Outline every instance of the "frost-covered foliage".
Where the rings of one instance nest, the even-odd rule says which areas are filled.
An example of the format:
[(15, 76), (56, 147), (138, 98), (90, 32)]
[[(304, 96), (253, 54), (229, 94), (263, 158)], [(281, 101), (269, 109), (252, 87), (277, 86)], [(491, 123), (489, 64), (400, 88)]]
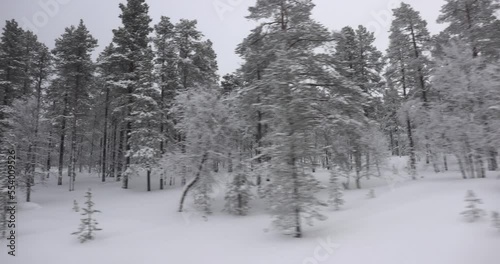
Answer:
[[(409, 155), (409, 173), (415, 180), (417, 175), (416, 168), (416, 153), (419, 147), (415, 133), (416, 128), (427, 119), (423, 114), (420, 118), (416, 118), (411, 115), (410, 111), (422, 110), (425, 114), (425, 107), (429, 100), (429, 94), (428, 81), (430, 77), (430, 70), (432, 65), (429, 59), (426, 55), (430, 49), (430, 34), (427, 28), (427, 23), (413, 7), (406, 3), (402, 3), (399, 7), (393, 10), (394, 16), (390, 30), (390, 43), (387, 52), (387, 56), (389, 64), (386, 74), (389, 85), (398, 91), (401, 96), (401, 105), (396, 112), (399, 114), (399, 123), (404, 129), (406, 135), (407, 143), (406, 153)], [(421, 144), (426, 148), (425, 144)]]
[(204, 166), (201, 171), (201, 175), (199, 180), (194, 184), (192, 194), (195, 207), (201, 212), (208, 214), (212, 214), (211, 203), (213, 199), (211, 196), (214, 190), (215, 183), (214, 173), (209, 166)]
[[(7, 166), (0, 166), (0, 238), (4, 238), (6, 236), (7, 226), (7, 206), (10, 199), (8, 191), (8, 187)], [(0, 163), (5, 164), (7, 163), (7, 157), (3, 150), (0, 153)]]
[(172, 111), (179, 120), (175, 128), (183, 135), (184, 139), (175, 150), (165, 156), (167, 156), (178, 162), (173, 168), (180, 172), (183, 178), (192, 175), (191, 180), (186, 186), (181, 198), (181, 202), (179, 211), (182, 211), (184, 200), (187, 193), (192, 189), (195, 191), (195, 203), (203, 208), (208, 208), (209, 199), (203, 201), (202, 197), (208, 197), (211, 191), (211, 187), (214, 183), (214, 176), (210, 170), (208, 165), (221, 159), (225, 159), (228, 152), (230, 152), (234, 134), (237, 129), (238, 122), (236, 121), (230, 100), (223, 98), (215, 88), (201, 88), (191, 89), (178, 94)]
[(340, 208), (345, 202), (343, 198), (343, 188), (339, 178), (343, 176), (340, 174), (344, 173), (341, 169), (336, 166), (335, 165), (331, 171), (330, 170), (329, 187), (329, 198), (328, 203), (333, 206), (335, 210), (340, 210)]
[(442, 33), (447, 36), (448, 41), (451, 37), (460, 39), (467, 43), (474, 56), (482, 55), (491, 58), (498, 57), (500, 49), (498, 41), (499, 39), (498, 26), (500, 25), (498, 19), (498, 12), (500, 9), (500, 3), (496, 0), (446, 0), (441, 9), (441, 13), (438, 19), (438, 23), (443, 23), (447, 24), (447, 28)]
[(239, 164), (234, 172), (233, 180), (227, 184), (228, 185), (225, 197), (225, 201), (226, 201), (224, 210), (231, 214), (238, 215), (246, 215), (250, 208), (250, 202), (253, 198), (252, 188), (253, 184), (249, 178), (250, 172), (245, 165)]
[(471, 190), (469, 190), (465, 198), (465, 202), (467, 203), (466, 210), (461, 213), (466, 219), (467, 221), (472, 222), (476, 221), (477, 220), (482, 216), (484, 215), (484, 210), (478, 207), (478, 205), (482, 204), (482, 203), (481, 199), (477, 198), (476, 194)]
[(5, 136), (8, 141), (16, 147), (16, 178), (18, 186), (25, 189), (26, 199), (29, 202), (31, 198), (32, 187), (35, 185), (37, 177), (41, 175), (37, 170), (41, 165), (41, 160), (36, 157), (43, 142), (42, 133), (39, 132), (43, 129), (37, 121), (37, 101), (35, 97), (29, 97), (27, 98), (14, 100), (11, 107), (6, 109), (7, 122), (9, 129)]
[(500, 68), (497, 64), (488, 62), (482, 58), (473, 58), (471, 49), (463, 42), (453, 42), (445, 48), (443, 54), (437, 62), (443, 66), (436, 69), (434, 73), (433, 88), (439, 94), (440, 100), (430, 105), (430, 122), (426, 128), (434, 137), (433, 145), (446, 152), (455, 153), (459, 163), (463, 178), (485, 177), (485, 171), (484, 160), (487, 159), (490, 170), (498, 167), (496, 158), (500, 140), (497, 132), (499, 127), (499, 112), (495, 108), (500, 100), (500, 90), (498, 86), (500, 75)]
[[(322, 187), (318, 180), (309, 172), (315, 164), (313, 160), (326, 152), (329, 159), (336, 155), (345, 157), (344, 162), (348, 164), (349, 135), (354, 134), (365, 125), (361, 100), (364, 101), (363, 91), (350, 80), (338, 73), (340, 69), (347, 70), (347, 68), (338, 64), (327, 44), (333, 37), (328, 30), (311, 18), (311, 12), (314, 7), (313, 1), (273, 1), (257, 1), (256, 5), (250, 8), (249, 18), (260, 23), (238, 47), (238, 52), (245, 62), (241, 69), (245, 83), (240, 92), (242, 106), (247, 112), (248, 119), (255, 135), (255, 167), (268, 172), (270, 177), (261, 182), (257, 177), (257, 183), (269, 204), (269, 208), (274, 220), (274, 226), (296, 237), (301, 237), (303, 221), (311, 225), (314, 220), (325, 219), (319, 210), (327, 204), (317, 199), (315, 195)], [(335, 142), (342, 142), (338, 148)], [(319, 148), (320, 140), (324, 148)]]
[(88, 189), (85, 196), (86, 200), (85, 205), (87, 206), (83, 208), (80, 208), (84, 211), (81, 214), (83, 217), (80, 224), (79, 230), (71, 234), (74, 235), (79, 235), (78, 240), (79, 239), (81, 243), (94, 239), (96, 231), (100, 231), (101, 229), (97, 227), (98, 223), (96, 219), (95, 220), (94, 214), (101, 212), (98, 210), (94, 209), (94, 203), (92, 200), (92, 194), (91, 189)]

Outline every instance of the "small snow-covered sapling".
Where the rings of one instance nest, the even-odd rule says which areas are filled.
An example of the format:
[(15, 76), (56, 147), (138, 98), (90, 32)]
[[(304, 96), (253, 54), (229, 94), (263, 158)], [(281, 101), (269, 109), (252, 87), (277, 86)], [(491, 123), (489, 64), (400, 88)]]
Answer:
[(334, 207), (334, 210), (340, 210), (340, 208), (345, 202), (343, 198), (343, 195), (342, 184), (340, 183), (338, 178), (340, 173), (340, 170), (334, 167), (334, 168), (330, 173), (330, 190), (328, 203)]
[(494, 227), (500, 231), (500, 213), (496, 211), (493, 211), (492, 214), (492, 221), (493, 227)]
[(80, 224), (79, 230), (71, 234), (74, 235), (79, 235), (79, 239), (81, 243), (85, 242), (94, 238), (94, 233), (103, 229), (97, 227), (98, 224), (96, 220), (93, 216), (96, 213), (100, 213), (100, 211), (93, 209), (94, 203), (92, 200), (92, 193), (90, 188), (86, 194), (87, 201), (85, 202), (86, 206), (85, 208), (82, 208), (83, 212), (81, 214), (83, 217)]
[(376, 198), (375, 190), (374, 189), (370, 189), (366, 197), (370, 199)]
[(478, 208), (478, 205), (482, 203), (481, 199), (478, 198), (472, 190), (469, 190), (465, 198), (465, 202), (467, 203), (466, 210), (461, 213), (465, 217), (467, 221), (472, 222), (473, 222), (480, 218), (484, 215), (484, 210), (480, 208)]
[(74, 212), (79, 212), (80, 210), (78, 203), (75, 199), (73, 203), (73, 208), (72, 208)]

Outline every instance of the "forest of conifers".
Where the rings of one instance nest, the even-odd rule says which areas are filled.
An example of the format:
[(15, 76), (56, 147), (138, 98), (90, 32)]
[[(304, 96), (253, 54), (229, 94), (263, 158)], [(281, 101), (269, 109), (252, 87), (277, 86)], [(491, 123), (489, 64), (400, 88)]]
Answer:
[[(24, 29), (14, 20), (7, 21), (0, 37), (0, 143), (4, 157), (10, 148), (16, 151), (17, 198), (27, 201), (37, 199), (31, 196), (33, 186), (57, 177), (57, 184), (71, 191), (78, 187), (78, 173), (97, 173), (102, 181), (120, 181), (125, 190), (131, 181), (141, 181), (149, 192), (152, 186), (178, 185), (184, 187), (179, 208), (182, 212), (186, 195), (193, 194), (196, 206), (203, 211), (210, 211), (210, 193), (217, 177), (224, 171), (234, 175), (226, 194), (226, 207), (231, 214), (245, 215), (255, 187), (269, 203), (270, 213), (274, 215), (276, 225), (301, 236), (300, 219), (321, 219), (321, 202), (314, 195), (321, 187), (313, 172), (320, 167), (329, 169), (347, 189), (352, 181), (359, 189), (364, 178), (380, 176), (380, 167), (388, 156), (409, 156), (407, 170), (413, 179), (421, 178), (416, 164), (419, 159), (432, 166), (436, 172), (447, 170), (450, 157), (457, 161), (463, 178), (483, 178), (487, 170), (498, 170), (498, 152), (500, 144), (500, 22), (496, 16), (500, 6), (496, 0), (446, 0), (437, 22), (447, 26), (438, 35), (431, 35), (418, 11), (404, 2), (394, 10), (388, 50), (379, 51), (374, 44), (375, 35), (365, 27), (344, 27), (339, 32), (327, 28), (310, 17), (314, 4), (309, 0), (258, 0), (246, 17), (257, 25), (235, 50), (244, 63), (233, 73), (219, 77), (216, 56), (210, 40), (199, 31), (195, 20), (172, 21), (166, 16), (153, 25), (145, 0), (128, 0), (120, 6), (122, 25), (113, 31), (112, 43), (98, 43), (82, 21), (77, 25), (68, 25), (51, 50), (30, 31)], [(93, 55), (98, 44), (106, 47), (95, 60)], [(1, 173), (0, 178), (4, 187), (8, 184), (7, 173)], [(6, 201), (7, 188), (1, 188), (0, 200)]]

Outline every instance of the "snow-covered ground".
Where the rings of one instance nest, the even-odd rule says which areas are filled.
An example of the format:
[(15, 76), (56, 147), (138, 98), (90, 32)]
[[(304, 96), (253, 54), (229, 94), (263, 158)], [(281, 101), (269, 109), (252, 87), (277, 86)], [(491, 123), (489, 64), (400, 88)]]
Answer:
[[(254, 200), (250, 216), (237, 217), (221, 212), (223, 205), (223, 191), (217, 191), (213, 206), (214, 214), (207, 217), (194, 212), (189, 199), (186, 213), (176, 213), (181, 191), (179, 187), (158, 190), (157, 183), (153, 192), (145, 193), (144, 179), (132, 179), (132, 189), (122, 190), (119, 183), (113, 182), (101, 183), (96, 175), (79, 175), (75, 192), (68, 192), (66, 186), (58, 187), (52, 178), (45, 186), (38, 186), (33, 196), (34, 203), (23, 204), (17, 213), (18, 227), (16, 258), (8, 255), (4, 239), (1, 243), (0, 264), (87, 264), (91, 263), (122, 264), (156, 263), (199, 264), (213, 263), (222, 264), (306, 264), (321, 263), (366, 264), (373, 263), (396, 264), (500, 264), (500, 233), (491, 226), (489, 216), (475, 223), (465, 222), (460, 214), (465, 208), (464, 198), (467, 190), (472, 189), (484, 203), (481, 207), (489, 212), (493, 210), (500, 211), (500, 181), (497, 174), (489, 174), (489, 179), (476, 179), (462, 180), (457, 170), (434, 175), (430, 168), (423, 168), (423, 178), (413, 181), (395, 176), (389, 166), (383, 173), (386, 179), (363, 180), (364, 190), (345, 191), (346, 204), (341, 211), (324, 210), (329, 219), (305, 228), (304, 238), (298, 239), (283, 235), (270, 227), (270, 217), (266, 212), (262, 201)], [(78, 229), (80, 214), (72, 211), (74, 198), (82, 205), (87, 187), (92, 187), (96, 208), (103, 212), (97, 216), (102, 231), (98, 232), (95, 240), (81, 244), (76, 237), (70, 234)], [(371, 200), (366, 197), (369, 188), (374, 188), (377, 197)], [(328, 172), (318, 171), (317, 176), (327, 183)], [(393, 160), (402, 175), (401, 160)], [(318, 195), (326, 199), (326, 191)]]

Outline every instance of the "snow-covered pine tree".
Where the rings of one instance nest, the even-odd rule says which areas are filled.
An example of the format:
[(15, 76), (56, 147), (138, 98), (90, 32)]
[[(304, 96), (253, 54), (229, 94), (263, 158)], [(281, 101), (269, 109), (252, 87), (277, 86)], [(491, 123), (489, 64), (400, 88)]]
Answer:
[[(64, 33), (57, 39), (53, 52), (55, 59), (55, 65), (58, 77), (57, 83), (54, 87), (61, 90), (56, 93), (64, 98), (58, 98), (60, 102), (64, 102), (63, 117), (64, 127), (62, 130), (69, 128), (70, 140), (70, 151), (68, 168), (69, 186), (69, 190), (73, 192), (76, 175), (77, 148), (78, 144), (79, 128), (83, 121), (89, 111), (90, 105), (90, 100), (89, 91), (93, 81), (92, 76), (94, 69), (94, 64), (90, 55), (97, 46), (97, 41), (90, 33), (82, 20), (80, 20), (79, 25), (66, 28)], [(60, 163), (59, 172), (58, 184), (62, 183), (62, 167)], [(64, 142), (61, 142), (62, 151), (64, 151)], [(65, 162), (60, 156), (59, 163)], [(64, 141), (64, 134), (62, 134), (62, 141)]]
[(342, 177), (343, 170), (335, 166), (330, 170), (329, 185), (329, 198), (328, 203), (333, 206), (335, 210), (340, 210), (340, 208), (345, 202), (343, 198), (343, 188), (339, 178)]
[(216, 73), (218, 69), (216, 59), (216, 55), (212, 47), (212, 42), (209, 40), (204, 40), (203, 35), (197, 28), (197, 20), (190, 20), (182, 19), (177, 23), (176, 23), (174, 28), (175, 34), (174, 40), (175, 50), (178, 54), (176, 63), (178, 67), (179, 79), (180, 85), (182, 89), (187, 89), (199, 86), (207, 86), (214, 85), (217, 81), (218, 77)]
[(250, 208), (249, 202), (253, 199), (253, 194), (251, 189), (253, 185), (252, 181), (249, 178), (250, 172), (247, 165), (240, 163), (235, 167), (237, 168), (233, 171), (234, 175), (232, 181), (228, 183), (228, 186), (226, 191), (225, 200), (226, 201), (224, 210), (231, 214), (238, 215), (246, 215)]
[[(118, 97), (119, 109), (123, 114), (125, 121), (124, 130), (121, 135), (124, 137), (122, 145), (126, 153), (124, 170), (130, 172), (132, 144), (131, 135), (133, 134), (134, 112), (133, 107), (137, 96), (141, 96), (136, 91), (141, 85), (144, 72), (140, 72), (146, 68), (140, 66), (148, 56), (150, 40), (149, 35), (154, 29), (149, 25), (152, 20), (149, 14), (149, 5), (143, 0), (127, 0), (127, 3), (120, 3), (121, 14), (120, 15), (122, 26), (117, 29), (113, 30), (113, 42), (115, 45), (117, 62), (120, 66), (121, 71), (116, 74), (118, 82), (116, 84), (121, 90)], [(124, 173), (122, 183), (122, 188), (128, 189), (128, 175)]]
[(173, 127), (174, 125), (174, 121), (170, 113), (169, 113), (175, 98), (176, 91), (178, 91), (180, 84), (178, 66), (179, 56), (175, 41), (175, 31), (174, 24), (170, 22), (170, 18), (162, 16), (159, 23), (154, 26), (155, 36), (153, 40), (155, 57), (154, 63), (155, 67), (155, 73), (160, 90), (159, 106), (161, 118), (160, 121), (160, 135), (162, 136), (160, 146), (161, 155), (165, 153), (167, 144), (175, 140), (176, 134)]
[(434, 71), (433, 88), (439, 95), (439, 102), (432, 104), (430, 110), (432, 118), (428, 128), (433, 134), (440, 135), (442, 143), (438, 145), (446, 151), (456, 155), (463, 178), (485, 177), (483, 159), (488, 149), (498, 147), (499, 137), (498, 133), (493, 132), (498, 130), (499, 124), (495, 109), (500, 99), (500, 91), (494, 88), (500, 72), (500, 67), (495, 63), (490, 63), (481, 57), (473, 58), (472, 52), (467, 44), (460, 41), (451, 41), (450, 45), (444, 46), (442, 54), (437, 60), (437, 64), (442, 65)]
[[(368, 31), (366, 27), (360, 25), (356, 30), (350, 27), (343, 28), (340, 33), (336, 34), (338, 41), (335, 47), (335, 57), (343, 67), (339, 69), (339, 73), (351, 80), (363, 90), (364, 96), (362, 104), (367, 117), (371, 119), (375, 119), (376, 98), (382, 86), (381, 72), (383, 67), (382, 54), (374, 45), (375, 38), (373, 33)], [(356, 173), (356, 187), (361, 189), (360, 180), (367, 175), (362, 173), (363, 165), (363, 154), (369, 163), (370, 154), (369, 147), (362, 142), (363, 133), (363, 129), (353, 129), (349, 137), (352, 153), (347, 154), (353, 156), (354, 169)], [(369, 167), (367, 163), (365, 168)]]
[(450, 36), (455, 37), (467, 43), (473, 57), (483, 55), (492, 59), (500, 55), (500, 45), (497, 41), (500, 34), (498, 31), (498, 17), (497, 13), (500, 9), (500, 3), (496, 0), (446, 0), (441, 9), (441, 13), (437, 21), (439, 23), (446, 23), (447, 27), (444, 32)]
[(376, 194), (374, 189), (370, 189), (366, 196), (367, 198), (372, 199), (376, 198)]
[[(420, 115), (418, 120), (411, 116), (408, 109), (413, 108), (420, 107), (419, 103), (423, 104), (423, 113), (426, 113), (425, 109), (428, 102), (428, 82), (430, 67), (429, 59), (423, 53), (429, 50), (430, 38), (430, 34), (427, 29), (427, 25), (426, 21), (422, 19), (419, 12), (414, 10), (411, 6), (402, 2), (400, 7), (393, 10), (394, 14), (394, 19), (391, 25), (390, 36), (390, 44), (387, 52), (387, 56), (390, 64), (388, 69), (386, 75), (390, 80), (391, 84), (401, 90), (407, 105), (400, 110), (401, 120), (406, 127), (408, 142), (408, 153), (410, 157), (409, 164), (410, 175), (416, 180), (416, 154), (417, 148), (416, 144), (415, 129), (416, 124), (422, 124), (427, 122), (427, 117), (423, 114)], [(419, 98), (415, 102), (412, 97)]]
[(31, 201), (32, 188), (36, 183), (34, 167), (38, 164), (32, 164), (33, 161), (31, 155), (36, 154), (32, 147), (41, 144), (41, 139), (38, 137), (36, 123), (38, 113), (37, 112), (37, 99), (33, 96), (22, 99), (17, 99), (12, 102), (12, 105), (5, 110), (6, 119), (9, 129), (4, 135), (6, 140), (15, 146), (17, 159), (16, 165), (17, 171), (16, 169), (18, 187), (25, 189), (26, 199), (27, 203)]
[(473, 190), (468, 190), (468, 191), (465, 198), (465, 202), (467, 203), (466, 210), (461, 213), (465, 217), (467, 221), (472, 222), (476, 221), (477, 220), (482, 216), (484, 215), (484, 210), (478, 207), (479, 204), (482, 204), (482, 201), (476, 195)]
[[(258, 167), (267, 168), (271, 176), (264, 187), (275, 226), (296, 237), (301, 237), (304, 219), (310, 225), (313, 219), (325, 219), (319, 210), (327, 204), (318, 200), (315, 195), (321, 187), (320, 183), (309, 173), (311, 164), (308, 158), (322, 155), (322, 150), (315, 145), (315, 132), (320, 130), (329, 136), (334, 133), (339, 134), (335, 129), (345, 124), (350, 124), (349, 129), (361, 127), (362, 114), (361, 105), (353, 103), (363, 97), (361, 89), (339, 74), (337, 61), (329, 54), (320, 53), (320, 50), (326, 50), (325, 44), (334, 39), (324, 27), (311, 19), (311, 11), (314, 5), (311, 1), (261, 0), (249, 9), (251, 15), (247, 17), (260, 23), (237, 49), (245, 61), (243, 78), (250, 81), (240, 91), (242, 105), (248, 108), (248, 113), (255, 114), (257, 153), (256, 158)], [(327, 146), (336, 146), (329, 141)]]
[(494, 228), (498, 229), (499, 232), (500, 230), (500, 213), (496, 211), (493, 211), (491, 215), (492, 220), (492, 224)]
[[(24, 64), (25, 60), (24, 45), (25, 47), (25, 32), (14, 19), (6, 22), (2, 33), (0, 45), (0, 81), (1, 95), (0, 102), (2, 106), (8, 106), (16, 99), (20, 98), (23, 94), (23, 89), (26, 64)], [(0, 119), (3, 120), (3, 116)]]
[(72, 210), (75, 212), (79, 212), (80, 210), (80, 208), (77, 201), (75, 199), (73, 202), (73, 206)]
[(80, 224), (79, 230), (71, 234), (74, 235), (79, 235), (78, 239), (79, 239), (81, 243), (94, 239), (96, 231), (100, 231), (101, 229), (97, 227), (98, 223), (96, 219), (94, 218), (94, 214), (101, 212), (98, 210), (94, 209), (94, 203), (92, 200), (92, 192), (90, 188), (89, 188), (85, 196), (86, 200), (85, 205), (87, 206), (80, 209), (84, 212), (80, 213), (83, 217)]
[[(448, 44), (450, 39), (461, 42), (466, 45), (468, 56), (472, 56), (472, 58), (481, 58), (481, 63), (488, 63), (497, 64), (500, 57), (500, 33), (498, 29), (500, 25), (498, 14), (500, 10), (500, 2), (497, 0), (446, 0), (446, 4), (442, 6), (441, 13), (437, 21), (439, 23), (448, 23), (447, 27), (442, 33), (445, 37), (445, 43)], [(498, 169), (498, 147), (488, 145), (481, 149), (475, 150), (475, 159), (477, 160), (487, 156), (488, 169), (493, 171)], [(487, 117), (482, 117), (484, 125), (483, 129), (490, 133), (496, 129), (491, 127), (491, 122)], [(485, 175), (478, 169), (479, 177), (483, 177)], [(475, 165), (482, 167), (482, 161)]]
[(162, 137), (159, 129), (161, 121), (160, 120), (161, 116), (158, 102), (160, 95), (157, 88), (154, 83), (153, 68), (152, 60), (153, 56), (151, 49), (146, 49), (143, 54), (144, 58), (138, 65), (139, 80), (135, 89), (132, 93), (134, 97), (133, 103), (130, 107), (131, 113), (129, 117), (132, 126), (132, 130), (130, 134), (130, 149), (125, 156), (131, 159), (130, 166), (125, 172), (124, 182), (128, 180), (135, 173), (139, 173), (143, 169), (146, 173), (147, 191), (151, 191), (151, 174), (156, 167), (161, 153), (159, 147), (162, 141)]

